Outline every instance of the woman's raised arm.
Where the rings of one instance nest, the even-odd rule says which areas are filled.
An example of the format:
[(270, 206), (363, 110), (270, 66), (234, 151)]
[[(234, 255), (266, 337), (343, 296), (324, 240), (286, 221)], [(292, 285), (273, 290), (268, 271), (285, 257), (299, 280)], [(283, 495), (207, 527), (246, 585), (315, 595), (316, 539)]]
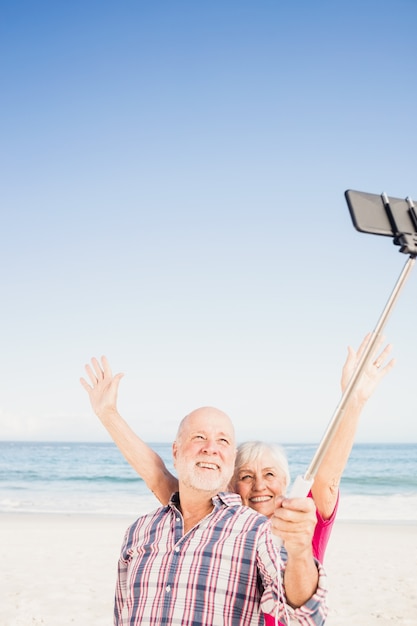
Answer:
[(178, 490), (178, 481), (168, 470), (160, 456), (145, 443), (142, 439), (138, 437), (119, 413), (117, 407), (117, 399), (119, 384), (123, 374), (119, 373), (113, 376), (107, 359), (103, 356), (100, 361), (96, 358), (92, 358), (91, 365), (85, 365), (90, 384), (84, 378), (80, 379), (81, 384), (88, 394), (92, 408), (127, 461), (145, 482), (148, 487), (163, 505), (167, 504), (173, 492)]
[[(381, 337), (375, 344), (374, 353), (357, 384), (356, 388), (349, 399), (338, 427), (317, 472), (312, 488), (312, 493), (317, 509), (324, 519), (330, 519), (337, 501), (339, 484), (353, 445), (361, 413), (367, 401), (371, 396), (382, 379), (393, 367), (396, 359), (387, 360), (392, 348), (390, 343), (380, 350), (385, 338)], [(356, 353), (349, 345), (347, 358), (342, 371), (341, 385), (342, 391), (346, 388), (371, 335), (367, 334)]]

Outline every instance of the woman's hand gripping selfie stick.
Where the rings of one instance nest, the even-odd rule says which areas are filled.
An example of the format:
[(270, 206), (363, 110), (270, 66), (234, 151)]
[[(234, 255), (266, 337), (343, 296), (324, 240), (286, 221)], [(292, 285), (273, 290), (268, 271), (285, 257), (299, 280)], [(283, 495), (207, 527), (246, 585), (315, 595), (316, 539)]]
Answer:
[[(311, 462), (304, 475), (301, 475), (296, 478), (287, 497), (289, 498), (302, 497), (306, 497), (310, 491), (319, 467), (337, 430), (348, 400), (355, 389), (365, 368), (372, 357), (375, 345), (397, 300), (401, 290), (414, 264), (415, 260), (415, 256), (410, 256), (407, 261), (374, 330), (371, 335), (367, 345), (337, 406), (323, 437)], [(282, 545), (282, 541), (278, 536), (274, 535), (274, 542), (278, 545)]]

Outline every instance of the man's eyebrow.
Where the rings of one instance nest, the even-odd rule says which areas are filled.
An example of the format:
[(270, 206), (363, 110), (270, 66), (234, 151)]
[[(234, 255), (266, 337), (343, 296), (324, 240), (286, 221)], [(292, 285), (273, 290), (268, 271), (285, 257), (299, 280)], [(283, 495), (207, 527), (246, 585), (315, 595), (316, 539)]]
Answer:
[[(216, 433), (213, 435), (217, 438), (222, 437), (226, 438), (231, 441), (232, 439), (233, 441), (233, 435), (229, 433), (222, 431)], [(207, 431), (203, 429), (197, 429), (195, 430), (190, 432), (191, 437), (192, 436), (199, 435), (207, 436), (209, 435), (208, 431)]]

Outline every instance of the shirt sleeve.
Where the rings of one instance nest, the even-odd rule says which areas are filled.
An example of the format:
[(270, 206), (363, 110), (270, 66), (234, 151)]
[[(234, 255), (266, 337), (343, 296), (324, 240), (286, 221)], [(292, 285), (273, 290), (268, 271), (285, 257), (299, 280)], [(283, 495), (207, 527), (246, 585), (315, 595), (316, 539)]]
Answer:
[(315, 594), (303, 605), (295, 609), (287, 603), (283, 579), (286, 563), (280, 556), (280, 552), (273, 542), (272, 535), (269, 529), (261, 534), (258, 550), (258, 567), (263, 587), (263, 591), (261, 599), (261, 608), (263, 613), (272, 615), (283, 624), (287, 626), (294, 623), (303, 626), (322, 626), (325, 622), (328, 610), (326, 602), (327, 590), (327, 580), (323, 566), (316, 560), (319, 575), (318, 584)]
[(128, 560), (126, 557), (126, 551), (128, 535), (128, 531), (127, 530), (124, 540), (118, 564), (118, 572), (115, 592), (114, 613), (114, 626), (122, 626), (122, 613), (127, 595), (127, 576)]
[(327, 578), (323, 566), (316, 560), (319, 576), (317, 589), (314, 595), (303, 605), (295, 609), (286, 605), (284, 606), (288, 609), (288, 613), (283, 612), (288, 621), (282, 620), (286, 624), (292, 624), (294, 619), (296, 623), (305, 626), (320, 626), (325, 623), (328, 611), (326, 602), (327, 590)]

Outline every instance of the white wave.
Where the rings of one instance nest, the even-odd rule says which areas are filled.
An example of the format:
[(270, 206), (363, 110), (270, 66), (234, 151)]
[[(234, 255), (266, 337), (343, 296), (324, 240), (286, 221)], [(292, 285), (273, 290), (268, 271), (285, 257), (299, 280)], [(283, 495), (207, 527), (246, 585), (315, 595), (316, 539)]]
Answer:
[(406, 522), (417, 521), (417, 494), (404, 495), (400, 494), (384, 496), (344, 495), (342, 494), (340, 500), (339, 509), (337, 518), (340, 520), (353, 521), (376, 521), (387, 522), (391, 521)]

